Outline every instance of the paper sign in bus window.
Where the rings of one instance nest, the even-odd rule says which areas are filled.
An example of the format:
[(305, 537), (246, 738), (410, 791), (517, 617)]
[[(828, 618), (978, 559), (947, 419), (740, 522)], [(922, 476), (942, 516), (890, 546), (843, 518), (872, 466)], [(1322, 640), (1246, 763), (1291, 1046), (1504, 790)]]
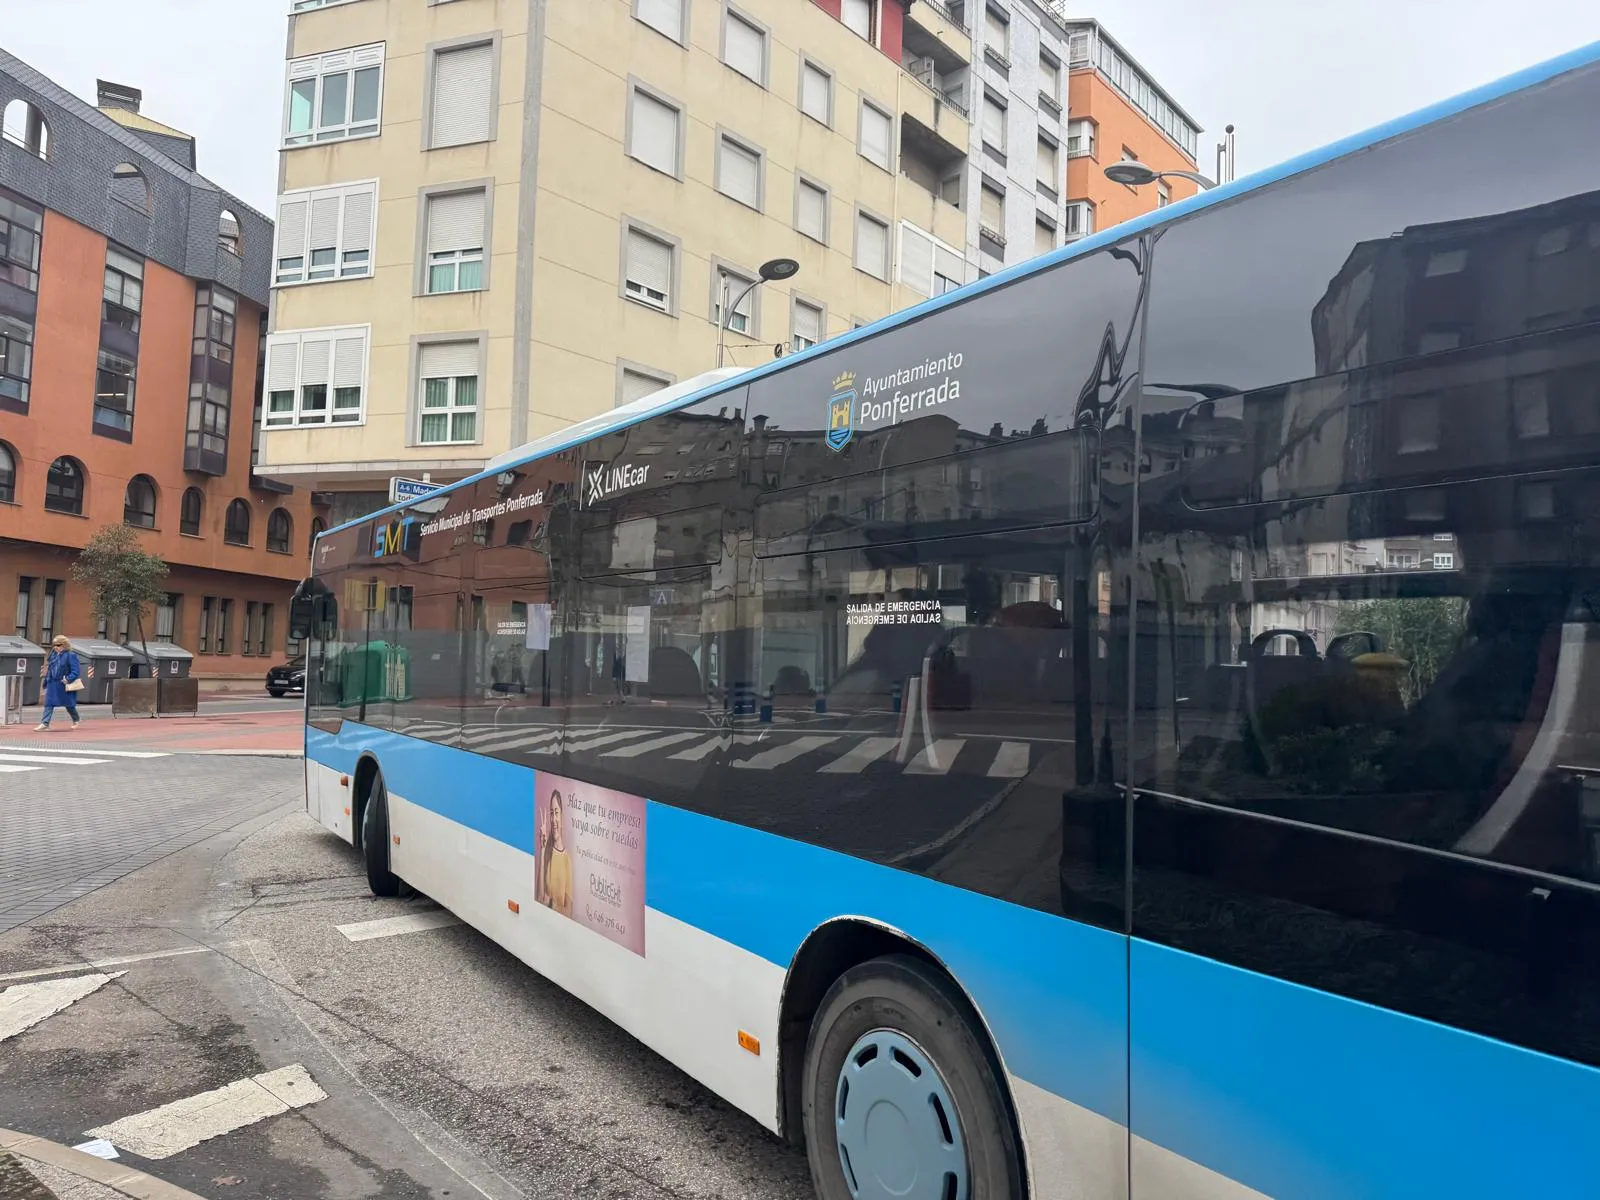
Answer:
[(538, 902), (640, 955), (645, 953), (644, 929), (645, 799), (545, 772), (536, 773), (535, 895)]

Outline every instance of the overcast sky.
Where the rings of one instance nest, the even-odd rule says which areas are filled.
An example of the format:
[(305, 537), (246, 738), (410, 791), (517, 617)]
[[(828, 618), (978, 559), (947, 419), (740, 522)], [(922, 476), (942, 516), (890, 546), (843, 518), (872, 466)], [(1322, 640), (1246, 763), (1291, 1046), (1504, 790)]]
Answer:
[[(1208, 131), (1201, 141), (1201, 170), (1213, 170), (1215, 138), (1229, 121), (1238, 126), (1238, 170), (1241, 175), (1591, 41), (1600, 41), (1600, 3), (1591, 0), (1207, 0), (1087, 0), (1072, 11), (1097, 17)], [(201, 171), (265, 212), (273, 211), (288, 0), (0, 0), (0, 44), (91, 102), (97, 76), (144, 89), (144, 113), (197, 135)]]

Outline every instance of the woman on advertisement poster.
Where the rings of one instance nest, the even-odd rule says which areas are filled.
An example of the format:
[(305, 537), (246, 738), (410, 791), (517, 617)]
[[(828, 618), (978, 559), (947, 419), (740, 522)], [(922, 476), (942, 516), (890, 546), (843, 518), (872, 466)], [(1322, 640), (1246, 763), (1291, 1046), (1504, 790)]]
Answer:
[(564, 805), (560, 790), (552, 790), (547, 811), (547, 827), (544, 831), (544, 865), (539, 878), (543, 892), (542, 903), (565, 916), (572, 917), (572, 868), (564, 837)]

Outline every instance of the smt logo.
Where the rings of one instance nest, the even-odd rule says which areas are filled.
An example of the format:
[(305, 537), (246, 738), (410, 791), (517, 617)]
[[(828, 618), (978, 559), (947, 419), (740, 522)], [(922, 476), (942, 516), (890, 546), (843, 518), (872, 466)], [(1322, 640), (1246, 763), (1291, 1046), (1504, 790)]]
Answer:
[(378, 527), (374, 529), (372, 552), (374, 558), (399, 556), (417, 560), (420, 540), (420, 525), (413, 517), (406, 517)]

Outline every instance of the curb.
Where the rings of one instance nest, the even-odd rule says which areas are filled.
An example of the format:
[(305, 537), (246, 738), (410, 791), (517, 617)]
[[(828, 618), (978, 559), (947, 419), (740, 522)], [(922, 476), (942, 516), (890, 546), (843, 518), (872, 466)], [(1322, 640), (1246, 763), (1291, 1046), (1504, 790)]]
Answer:
[(286, 758), (301, 758), (305, 755), (301, 749), (282, 750), (278, 749), (247, 749), (238, 749), (173, 750), (167, 753), (176, 754), (218, 756)]
[(206, 1200), (197, 1194), (134, 1169), (20, 1132), (0, 1128), (0, 1148), (22, 1159), (32, 1159), (100, 1184), (135, 1200)]

